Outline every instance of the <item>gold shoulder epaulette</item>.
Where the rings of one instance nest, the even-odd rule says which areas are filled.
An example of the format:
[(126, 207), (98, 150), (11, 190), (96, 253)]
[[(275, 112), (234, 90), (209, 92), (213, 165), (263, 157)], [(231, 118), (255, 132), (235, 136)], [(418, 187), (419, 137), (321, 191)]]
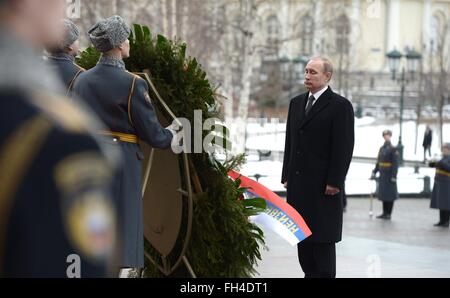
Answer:
[(84, 72), (85, 71), (87, 70), (85, 69), (84, 68), (80, 66), (75, 63), (73, 63), (78, 69)]
[(139, 79), (143, 80), (140, 76), (131, 72), (127, 70), (126, 71), (127, 73), (131, 75), (131, 76), (137, 78), (135, 79)]
[(72, 101), (68, 98), (58, 95), (46, 92), (37, 92), (31, 99), (32, 103), (39, 108), (42, 112), (48, 116), (63, 128), (72, 133), (86, 133), (93, 129), (94, 122), (91, 116), (79, 107)]

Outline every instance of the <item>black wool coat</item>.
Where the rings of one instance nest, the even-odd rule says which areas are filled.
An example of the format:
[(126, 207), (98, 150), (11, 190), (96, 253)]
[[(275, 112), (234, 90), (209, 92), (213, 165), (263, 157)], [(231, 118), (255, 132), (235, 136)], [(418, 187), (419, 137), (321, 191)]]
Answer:
[[(305, 117), (305, 108), (309, 93), (303, 94), (292, 99), (290, 104), (286, 130), (286, 138), (282, 177), (282, 183), (288, 182), (287, 195), (287, 200), (302, 216), (312, 231), (312, 235), (306, 241), (324, 243), (335, 243), (340, 241), (342, 237), (343, 205), (342, 190), (352, 157), (354, 145), (354, 111), (351, 103), (346, 99), (328, 88), (315, 103), (309, 114)], [(326, 184), (340, 188), (341, 192), (334, 196), (325, 195)]]

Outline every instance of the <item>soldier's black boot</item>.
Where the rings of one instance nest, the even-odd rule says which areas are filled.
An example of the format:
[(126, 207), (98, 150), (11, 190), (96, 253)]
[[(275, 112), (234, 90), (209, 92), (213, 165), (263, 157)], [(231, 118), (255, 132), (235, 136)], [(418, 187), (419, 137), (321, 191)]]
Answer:
[(389, 220), (391, 220), (391, 215), (393, 210), (394, 202), (389, 202), (387, 203), (386, 204), (386, 215), (384, 219)]
[(383, 202), (383, 213), (381, 215), (377, 216), (377, 219), (390, 220), (391, 218), (392, 207), (393, 203), (387, 202)]
[(389, 220), (391, 219), (391, 215), (387, 214), (383, 214), (379, 216), (377, 216), (378, 219)]
[(449, 227), (450, 217), (450, 211), (442, 211), (443, 213), (443, 226), (445, 227)]
[(380, 219), (384, 219), (384, 218), (386, 214), (386, 208), (387, 210), (386, 206), (386, 202), (383, 202), (383, 213), (375, 218)]
[(378, 216), (377, 215), (377, 219), (390, 220), (391, 220), (391, 215), (389, 214), (382, 214)]
[(439, 222), (433, 225), (436, 227), (447, 227), (448, 229), (449, 225), (449, 222), (443, 222), (439, 221)]
[(436, 224), (433, 226), (440, 227), (449, 227), (450, 215), (450, 211), (440, 210), (440, 221)]

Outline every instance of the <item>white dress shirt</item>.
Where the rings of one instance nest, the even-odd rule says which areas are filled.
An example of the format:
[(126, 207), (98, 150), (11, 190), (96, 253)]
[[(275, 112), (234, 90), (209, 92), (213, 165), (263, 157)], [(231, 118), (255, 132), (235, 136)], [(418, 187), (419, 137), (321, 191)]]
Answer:
[(308, 97), (309, 99), (311, 95), (313, 95), (315, 99), (313, 102), (313, 106), (314, 105), (323, 93), (327, 90), (329, 86), (327, 84), (325, 87), (313, 94), (310, 91)]

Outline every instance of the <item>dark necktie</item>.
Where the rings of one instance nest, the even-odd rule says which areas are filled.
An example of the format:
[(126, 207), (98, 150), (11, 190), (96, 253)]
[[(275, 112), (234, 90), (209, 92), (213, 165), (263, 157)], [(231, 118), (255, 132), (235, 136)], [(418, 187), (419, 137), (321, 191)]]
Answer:
[(305, 115), (307, 116), (311, 110), (313, 106), (313, 101), (314, 103), (315, 97), (312, 95), (311, 95), (308, 100), (305, 111)]

